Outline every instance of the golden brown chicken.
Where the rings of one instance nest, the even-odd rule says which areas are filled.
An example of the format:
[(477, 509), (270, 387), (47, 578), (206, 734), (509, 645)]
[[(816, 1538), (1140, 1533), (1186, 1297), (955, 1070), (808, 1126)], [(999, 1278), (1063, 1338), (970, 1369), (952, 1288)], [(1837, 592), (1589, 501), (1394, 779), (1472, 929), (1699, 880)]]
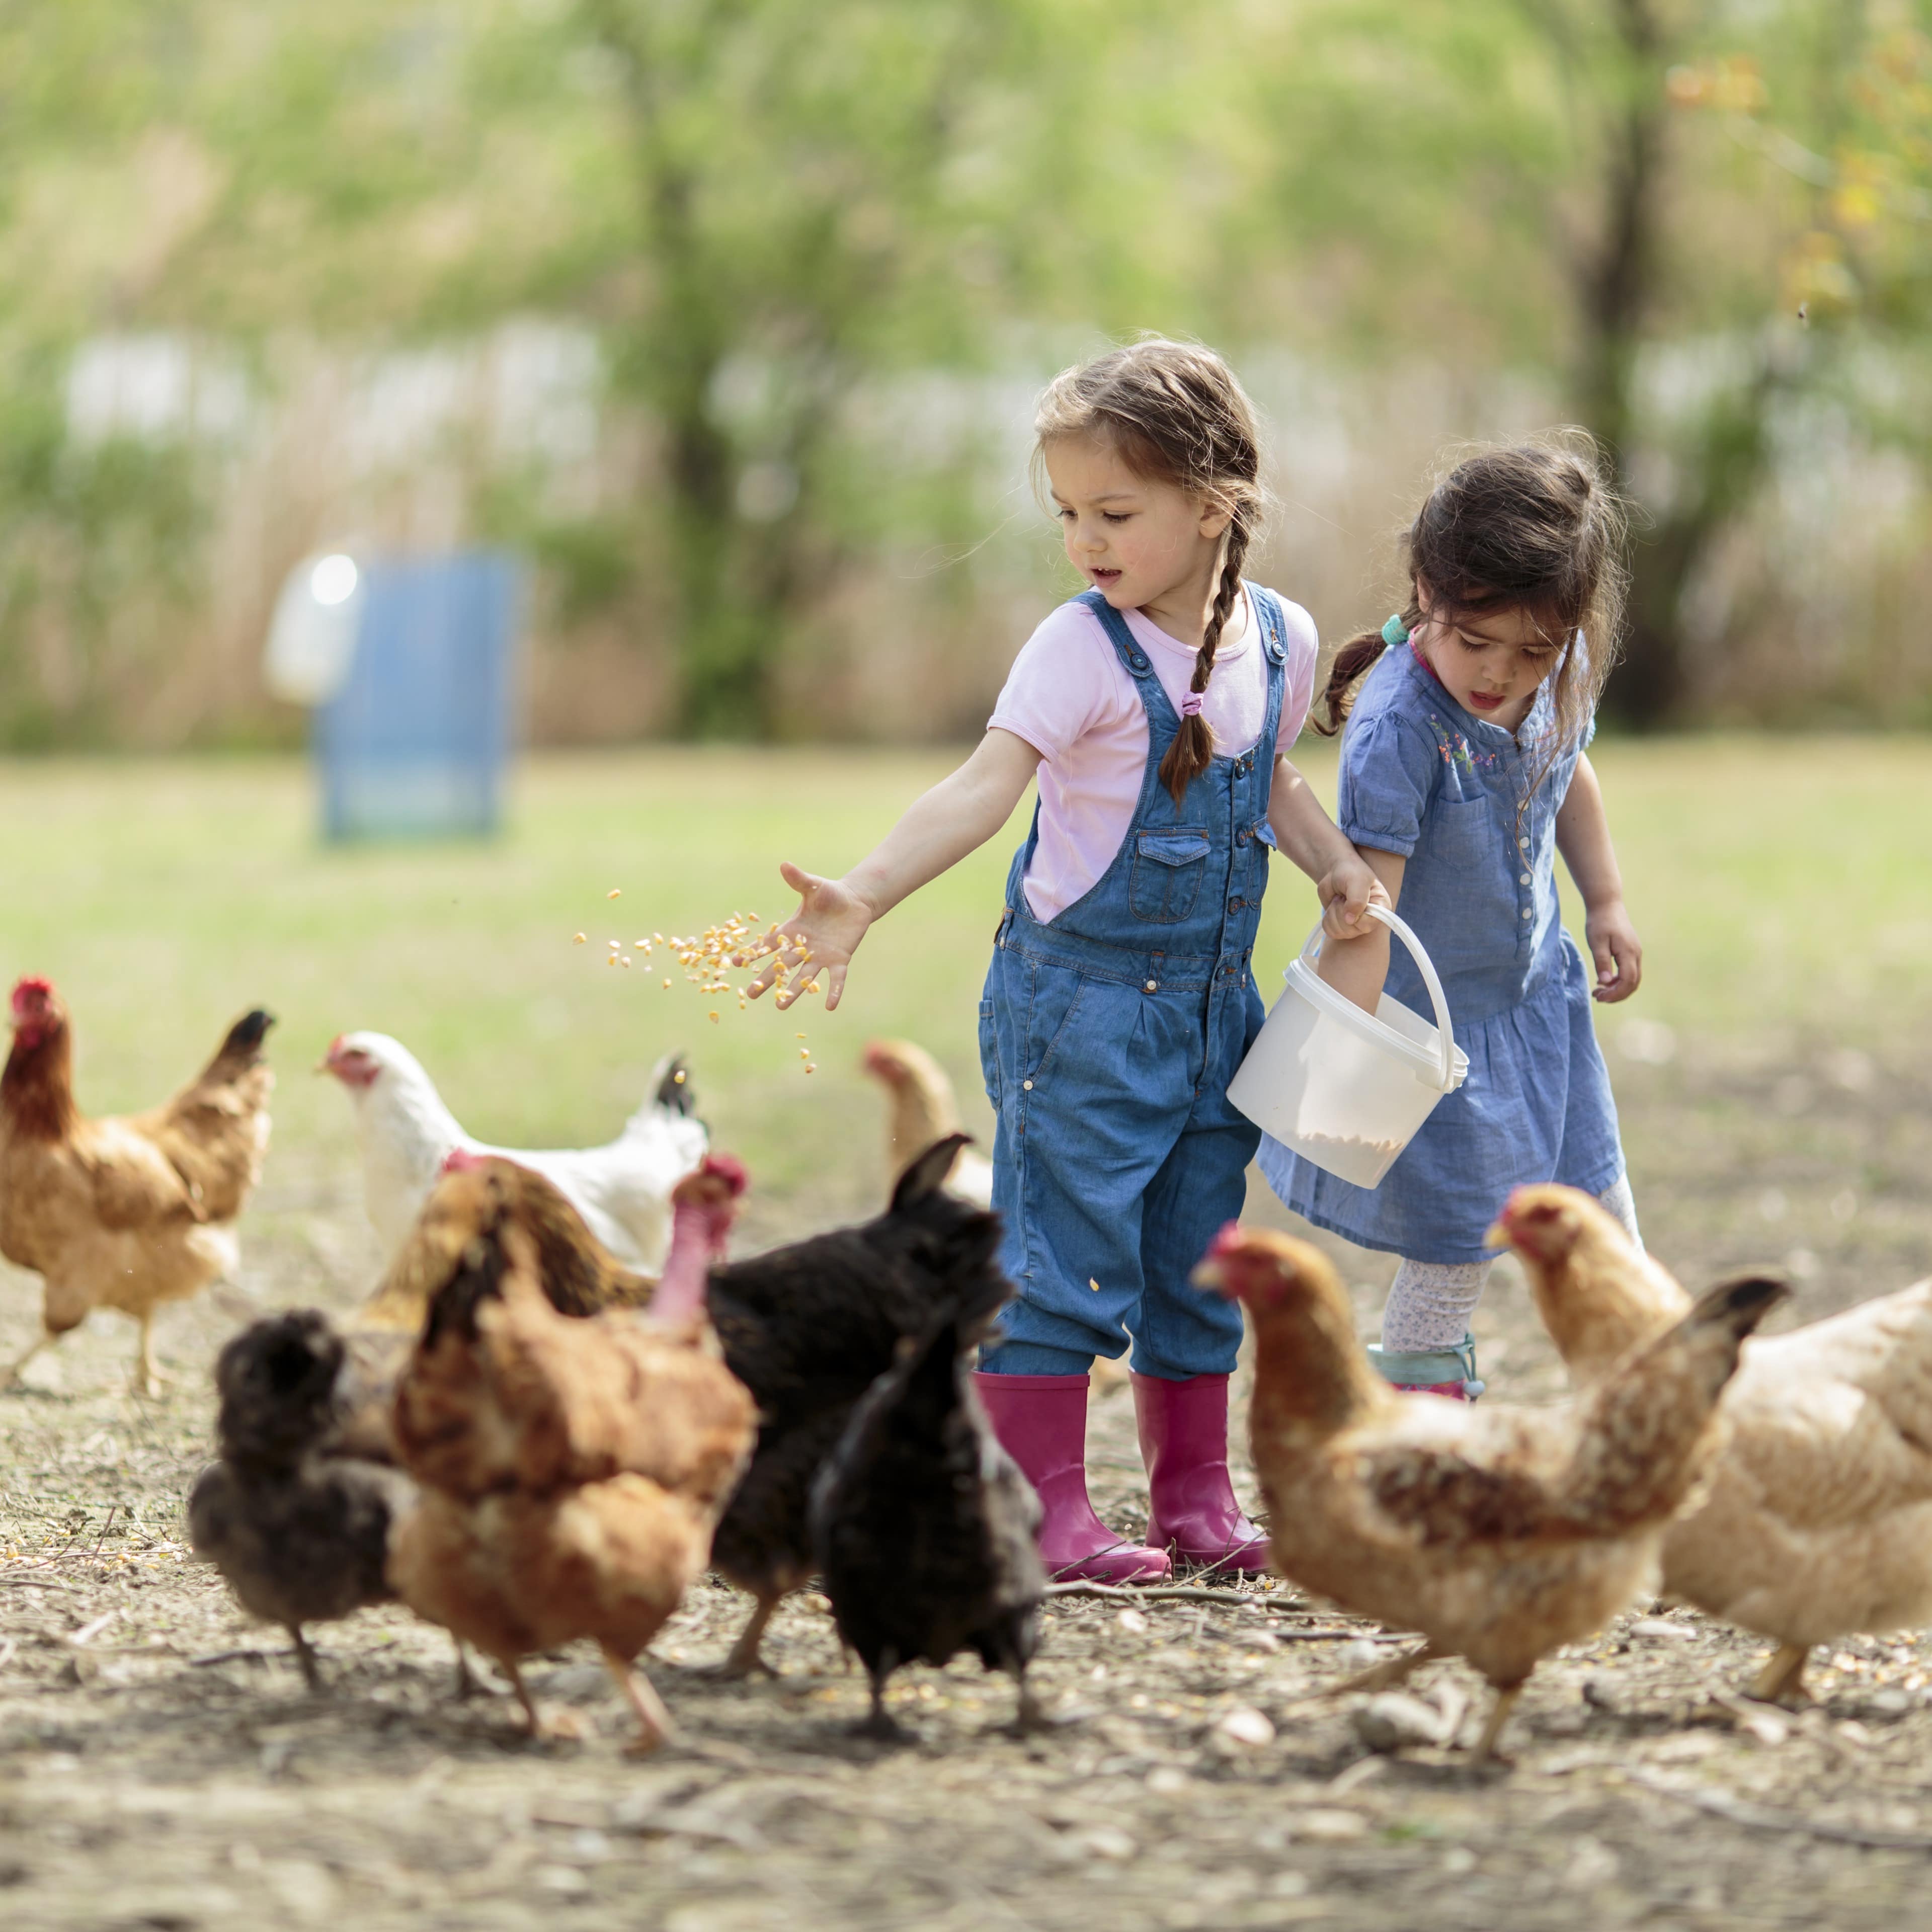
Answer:
[(520, 1674), (522, 1658), (580, 1636), (593, 1638), (639, 1720), (638, 1748), (649, 1749), (674, 1730), (669, 1716), (634, 1663), (709, 1562), (712, 1532), (749, 1455), (756, 1420), (752, 1397), (724, 1366), (705, 1306), (706, 1268), (730, 1218), (736, 1190), (729, 1173), (700, 1173), (677, 1190), (671, 1256), (647, 1312), (617, 1310), (575, 1318), (560, 1312), (546, 1292), (542, 1247), (520, 1220), (506, 1216), (463, 1246), (455, 1269), (430, 1301), (426, 1326), (397, 1388), (394, 1430), (403, 1464), (422, 1487), (420, 1505), (392, 1534), (388, 1574), (399, 1595), (418, 1613), (497, 1659), (509, 1676), (536, 1733), (544, 1728)]
[(1498, 1694), (1477, 1750), (1488, 1754), (1520, 1690), (1544, 1654), (1598, 1629), (1653, 1582), (1662, 1531), (1684, 1502), (1713, 1448), (1714, 1407), (1745, 1336), (1786, 1292), (1780, 1283), (1750, 1277), (1714, 1290), (1678, 1324), (1613, 1367), (1587, 1396), (1566, 1409), (1524, 1411), (1397, 1393), (1374, 1372), (1356, 1338), (1348, 1298), (1330, 1264), (1312, 1246), (1272, 1232), (1232, 1226), (1219, 1236), (1195, 1278), (1247, 1306), (1257, 1348), (1250, 1435), (1278, 1569), (1300, 1585), (1355, 1612), (1424, 1634), (1425, 1646), (1360, 1682), (1392, 1682), (1430, 1658), (1460, 1654), (1484, 1673)]
[[(1666, 1594), (1775, 1640), (1779, 1646), (1754, 1688), (1768, 1699), (1798, 1691), (1810, 1647), (1854, 1632), (1886, 1631), (1932, 1621), (1932, 1282), (1922, 1282), (1794, 1331), (1751, 1341), (1720, 1406), (1730, 1433), (1700, 1504), (1670, 1528), (1663, 1549)], [(1493, 1233), (1522, 1259), (1544, 1324), (1579, 1384), (1592, 1383), (1622, 1354), (1682, 1318), (1691, 1299), (1663, 1268), (1634, 1250), (1619, 1226), (1587, 1196), (1555, 1186), (1520, 1189), (1509, 1200)]]
[(258, 1178), (271, 1128), (267, 1104), (274, 1081), (261, 1049), (273, 1017), (258, 1009), (238, 1020), (200, 1076), (163, 1106), (137, 1116), (88, 1119), (77, 1109), (72, 1088), (72, 1036), (65, 1005), (46, 980), (22, 978), (11, 993), (12, 1048), (0, 1080), (0, 1254), (44, 1278), (43, 1333), (26, 1353), (0, 1372), (0, 1388), (11, 1384), (28, 1360), (102, 1306), (134, 1316), (140, 1328), (137, 1386), (148, 1394), (159, 1392), (151, 1334), (154, 1312), (164, 1303), (188, 1297), (238, 1268), (239, 1246), (233, 1225)]
[[(894, 1185), (915, 1160), (937, 1142), (959, 1132), (962, 1120), (955, 1091), (947, 1076), (932, 1054), (912, 1041), (880, 1039), (868, 1043), (862, 1056), (864, 1070), (880, 1082), (888, 1094), (887, 1166)], [(992, 1168), (985, 1156), (962, 1144), (945, 1183), (947, 1190), (984, 1210), (992, 1207)]]

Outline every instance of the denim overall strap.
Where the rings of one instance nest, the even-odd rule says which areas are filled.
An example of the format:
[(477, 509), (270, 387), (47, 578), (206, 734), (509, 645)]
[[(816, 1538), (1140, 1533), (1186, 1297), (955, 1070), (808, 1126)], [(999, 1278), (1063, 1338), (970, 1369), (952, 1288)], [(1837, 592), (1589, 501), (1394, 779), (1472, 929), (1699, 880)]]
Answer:
[(1262, 1024), (1250, 964), (1268, 862), (1264, 824), (1286, 685), (1285, 624), (1266, 592), (1250, 592), (1262, 634), (1267, 693), (1264, 735), (1236, 755), (1216, 754), (1175, 800), (1159, 776), (1180, 722), (1148, 652), (1097, 592), (1085, 599), (1132, 680), (1148, 720), (1148, 749), (1139, 796), (1121, 846), (1090, 891), (1045, 924), (1031, 917), (1022, 889), (1032, 837), (1016, 861), (981, 1011), (982, 1060), (999, 1124), (994, 1144), (994, 1204), (1007, 1226), (1001, 1259), (1020, 1294), (986, 1365), (992, 1373), (1077, 1373), (1097, 1354), (1118, 1356), (1132, 1331), (1136, 1370), (1169, 1379), (1228, 1371), (1240, 1336), (1238, 1310), (1189, 1286), (1189, 1276), (1218, 1226), (1239, 1213), (1258, 1132), (1226, 1102), (1226, 1085)]

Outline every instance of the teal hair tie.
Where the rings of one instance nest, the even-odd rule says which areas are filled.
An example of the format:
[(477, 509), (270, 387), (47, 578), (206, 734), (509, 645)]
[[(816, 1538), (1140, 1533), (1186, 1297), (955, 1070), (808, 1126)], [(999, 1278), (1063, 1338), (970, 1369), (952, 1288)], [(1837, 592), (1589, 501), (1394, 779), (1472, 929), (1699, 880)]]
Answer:
[(1390, 616), (1382, 627), (1381, 634), (1385, 644), (1398, 646), (1409, 642), (1410, 634), (1399, 613)]

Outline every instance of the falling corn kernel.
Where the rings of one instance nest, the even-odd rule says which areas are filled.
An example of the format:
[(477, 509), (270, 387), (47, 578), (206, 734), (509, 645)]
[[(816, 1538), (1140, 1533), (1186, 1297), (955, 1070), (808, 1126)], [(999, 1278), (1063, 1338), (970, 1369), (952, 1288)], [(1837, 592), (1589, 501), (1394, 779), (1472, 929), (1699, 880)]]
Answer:
[(607, 899), (614, 901), (621, 896), (621, 889), (613, 888), (607, 892)]
[(662, 986), (664, 990), (670, 990), (674, 982), (668, 977), (662, 980)]
[(627, 970), (632, 966), (632, 962), (628, 956), (616, 956), (620, 964)]
[(801, 1031), (796, 1033), (794, 1037), (802, 1041), (805, 1040), (807, 1036), (804, 1032)]
[(1089, 1284), (1090, 1289), (1096, 1293), (1101, 1292), (1100, 1286), (1096, 1280), (1090, 1277)]
[(802, 1070), (808, 1074), (815, 1072), (816, 1070), (815, 1064), (808, 1061), (805, 1065)]
[(810, 1058), (809, 1049), (806, 1048), (800, 1048), (799, 1056), (801, 1060), (809, 1061)]
[(718, 1023), (720, 1017), (718, 1012), (715, 1010), (710, 1011), (709, 1018), (712, 1023), (716, 1024)]
[(574, 935), (573, 943), (580, 946), (586, 943), (586, 934), (580, 930)]

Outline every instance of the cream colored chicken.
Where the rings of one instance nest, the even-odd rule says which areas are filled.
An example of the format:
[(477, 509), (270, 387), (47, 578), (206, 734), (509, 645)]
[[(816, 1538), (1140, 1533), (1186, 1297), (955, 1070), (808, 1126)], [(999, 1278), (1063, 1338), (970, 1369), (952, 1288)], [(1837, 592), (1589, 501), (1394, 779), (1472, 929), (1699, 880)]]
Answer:
[[(1663, 1548), (1666, 1593), (1776, 1641), (1779, 1647), (1754, 1687), (1756, 1696), (1772, 1699), (1798, 1692), (1811, 1647), (1856, 1632), (1889, 1630), (1932, 1621), (1932, 1281), (1924, 1282), (1788, 1334), (1752, 1340), (1720, 1406), (1730, 1430), (1701, 1504), (1671, 1528)], [(1579, 1385), (1592, 1384), (1625, 1352), (1681, 1319), (1691, 1298), (1664, 1268), (1635, 1250), (1617, 1223), (1587, 1196), (1549, 1185), (1517, 1190), (1492, 1235), (1521, 1258), (1544, 1324)]]
[(1246, 1305), (1257, 1343), (1250, 1437), (1278, 1569), (1307, 1589), (1394, 1627), (1420, 1630), (1426, 1644), (1349, 1687), (1393, 1682), (1431, 1658), (1460, 1654), (1483, 1672), (1498, 1694), (1477, 1751), (1490, 1753), (1514, 1700), (1543, 1655), (1599, 1629), (1654, 1582), (1660, 1538), (1710, 1458), (1717, 1396), (1736, 1364), (1739, 1340), (1786, 1292), (1780, 1283), (1746, 1278), (1712, 1291), (1680, 1322), (1627, 1356), (1577, 1402), (1558, 1409), (1515, 1409), (1396, 1392), (1375, 1372), (1357, 1340), (1347, 1292), (1320, 1251), (1273, 1231), (1230, 1226), (1217, 1238), (1194, 1279)]

